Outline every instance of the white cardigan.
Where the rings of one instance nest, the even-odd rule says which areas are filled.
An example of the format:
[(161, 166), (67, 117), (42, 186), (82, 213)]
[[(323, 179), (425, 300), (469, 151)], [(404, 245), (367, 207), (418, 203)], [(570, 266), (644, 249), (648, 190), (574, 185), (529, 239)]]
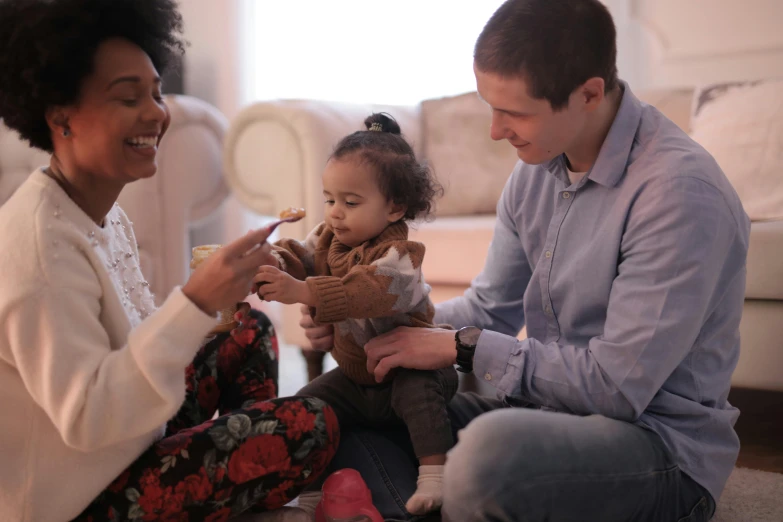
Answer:
[(95, 224), (54, 181), (38, 169), (0, 209), (0, 463), (0, 521), (37, 522), (67, 521), (75, 517), (119, 474), (161, 436), (166, 422), (176, 413), (185, 398), (184, 373), (216, 319), (200, 311), (177, 287), (157, 312), (139, 267), (137, 246), (130, 221), (117, 204), (109, 211), (103, 229)]

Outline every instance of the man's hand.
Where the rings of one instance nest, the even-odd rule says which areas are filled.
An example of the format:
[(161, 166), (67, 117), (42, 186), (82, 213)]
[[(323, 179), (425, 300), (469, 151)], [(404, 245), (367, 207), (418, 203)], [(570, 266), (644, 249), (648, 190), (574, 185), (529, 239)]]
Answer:
[(451, 330), (428, 328), (399, 327), (390, 332), (378, 336), (370, 340), (365, 346), (368, 372), (374, 374), (377, 382), (382, 382), (389, 371), (397, 367), (424, 370), (435, 370), (447, 367), (456, 363), (456, 351), (455, 332)]
[(301, 309), (302, 317), (299, 324), (304, 329), (304, 333), (311, 344), (311, 348), (316, 351), (326, 352), (330, 352), (334, 345), (334, 332), (333, 325), (329, 324), (317, 324), (312, 317), (310, 313), (310, 307), (306, 305), (302, 305)]
[(297, 280), (288, 274), (275, 267), (266, 265), (259, 268), (256, 276), (253, 281), (259, 285), (257, 293), (260, 298), (267, 301), (276, 301), (285, 304), (295, 304), (300, 303), (314, 306), (314, 299), (306, 282)]

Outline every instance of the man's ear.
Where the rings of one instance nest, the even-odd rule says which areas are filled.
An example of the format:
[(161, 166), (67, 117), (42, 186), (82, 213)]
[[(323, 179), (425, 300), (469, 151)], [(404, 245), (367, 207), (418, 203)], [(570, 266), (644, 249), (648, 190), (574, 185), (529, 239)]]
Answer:
[(595, 110), (598, 107), (605, 97), (605, 83), (602, 77), (592, 77), (585, 82), (582, 86), (577, 89), (578, 97), (578, 102), (583, 105), (586, 111), (591, 112)]
[(399, 204), (394, 204), (392, 203), (388, 212), (387, 219), (389, 223), (394, 223), (398, 221), (404, 217), (407, 211), (407, 207), (403, 205)]
[(58, 106), (59, 107), (51, 107), (46, 110), (45, 117), (48, 125), (52, 133), (62, 135), (70, 132), (69, 119), (69, 112), (67, 108)]

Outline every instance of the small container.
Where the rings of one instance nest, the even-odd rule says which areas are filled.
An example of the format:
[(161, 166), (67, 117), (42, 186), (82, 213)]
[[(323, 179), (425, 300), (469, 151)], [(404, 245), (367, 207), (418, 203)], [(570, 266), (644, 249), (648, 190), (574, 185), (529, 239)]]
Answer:
[[(218, 311), (218, 324), (209, 332), (209, 336), (229, 331), (237, 327), (238, 323), (234, 320), (234, 316), (237, 311), (237, 306), (235, 306)], [(215, 244), (211, 245), (203, 245), (192, 248), (192, 258), (190, 264), (191, 271), (193, 271), (212, 254), (222, 247), (222, 245)]]
[(353, 469), (342, 469), (331, 474), (326, 480), (322, 488), (322, 498), (316, 509), (316, 522), (383, 522), (383, 518), (373, 504), (371, 493), (358, 471)]

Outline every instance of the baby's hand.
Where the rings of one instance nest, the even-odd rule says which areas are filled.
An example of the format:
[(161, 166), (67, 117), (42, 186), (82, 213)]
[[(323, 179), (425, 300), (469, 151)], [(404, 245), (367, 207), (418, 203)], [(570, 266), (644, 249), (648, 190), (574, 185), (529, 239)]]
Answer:
[(300, 281), (275, 267), (271, 266), (261, 266), (253, 281), (258, 287), (257, 294), (261, 299), (269, 301), (276, 301), (285, 304), (294, 304), (299, 303), (314, 306), (313, 298), (308, 286), (304, 281)]

